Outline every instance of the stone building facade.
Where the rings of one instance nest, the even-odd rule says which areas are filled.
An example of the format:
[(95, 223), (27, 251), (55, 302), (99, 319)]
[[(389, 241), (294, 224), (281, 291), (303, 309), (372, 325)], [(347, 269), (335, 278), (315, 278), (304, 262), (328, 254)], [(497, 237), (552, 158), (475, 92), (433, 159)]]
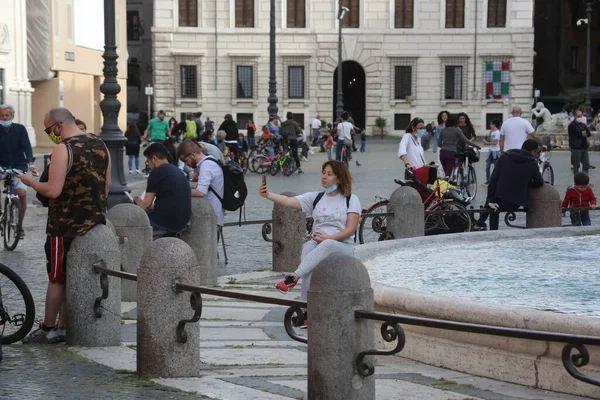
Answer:
[[(478, 132), (482, 132), (487, 121), (495, 118), (506, 119), (514, 103), (529, 111), (533, 95), (533, 63), (534, 57), (533, 0), (341, 0), (349, 10), (343, 18), (343, 58), (342, 71), (345, 109), (354, 112), (356, 126), (366, 126), (370, 135), (377, 117), (386, 118), (389, 134), (401, 134), (409, 121), (417, 116), (427, 120), (434, 120), (440, 110), (464, 111), (469, 114)], [(269, 73), (269, 0), (154, 0), (153, 47), (155, 108), (168, 110), (178, 118), (185, 112), (201, 111), (219, 124), (225, 113), (231, 113), (242, 130), (246, 118), (253, 118), (258, 125), (266, 122)], [(338, 55), (338, 2), (334, 0), (276, 0), (278, 106), (280, 115), (292, 110), (305, 128), (318, 112), (328, 123), (333, 119)]]

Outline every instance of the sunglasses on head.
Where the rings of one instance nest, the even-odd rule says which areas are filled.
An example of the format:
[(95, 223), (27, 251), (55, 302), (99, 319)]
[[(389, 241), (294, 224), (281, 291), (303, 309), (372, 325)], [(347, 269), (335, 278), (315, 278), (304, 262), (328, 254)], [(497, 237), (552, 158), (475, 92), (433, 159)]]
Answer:
[(420, 123), (424, 123), (423, 119), (416, 117), (418, 118), (414, 118), (410, 123), (410, 125), (415, 126), (419, 124)]

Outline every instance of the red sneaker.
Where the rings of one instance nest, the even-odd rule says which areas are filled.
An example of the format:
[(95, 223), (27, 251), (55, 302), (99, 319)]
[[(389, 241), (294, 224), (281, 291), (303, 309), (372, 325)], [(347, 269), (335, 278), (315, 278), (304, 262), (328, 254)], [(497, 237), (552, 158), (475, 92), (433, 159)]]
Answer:
[(288, 275), (284, 280), (277, 283), (276, 287), (281, 293), (285, 294), (295, 286), (297, 282), (296, 283), (295, 279), (293, 275)]

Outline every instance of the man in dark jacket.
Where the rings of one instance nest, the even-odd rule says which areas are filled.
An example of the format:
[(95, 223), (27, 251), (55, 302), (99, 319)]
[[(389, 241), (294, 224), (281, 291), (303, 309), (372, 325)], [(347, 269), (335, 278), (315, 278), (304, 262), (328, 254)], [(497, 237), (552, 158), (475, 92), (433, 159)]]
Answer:
[(226, 114), (223, 121), (219, 127), (217, 131), (223, 131), (227, 134), (225, 140), (230, 141), (237, 141), (238, 137), (238, 130), (237, 123), (233, 119), (232, 114)]
[(300, 175), (303, 172), (301, 168), (300, 162), (298, 154), (298, 143), (297, 139), (299, 135), (302, 135), (302, 131), (298, 123), (293, 120), (293, 112), (288, 112), (286, 116), (288, 118), (282, 124), (280, 129), (280, 133), (283, 140), (284, 145), (288, 145), (294, 159), (298, 168), (297, 170)]
[(591, 136), (590, 131), (586, 124), (580, 121), (580, 119), (583, 115), (583, 110), (579, 108), (576, 112), (575, 119), (569, 124), (568, 129), (569, 146), (571, 151), (571, 161), (573, 174), (577, 174), (579, 172), (580, 164), (582, 165), (582, 172), (587, 175), (590, 167), (589, 163), (588, 144), (587, 138)]
[(490, 216), (490, 230), (498, 230), (500, 211), (512, 212), (521, 207), (529, 207), (531, 189), (543, 186), (543, 181), (536, 158), (540, 144), (535, 139), (527, 139), (523, 144), (521, 149), (512, 149), (504, 152), (498, 161), (494, 169), (489, 183), (487, 199), (485, 204), (496, 211), (492, 213), (482, 213), (474, 228), (478, 230), (485, 226), (488, 215)]

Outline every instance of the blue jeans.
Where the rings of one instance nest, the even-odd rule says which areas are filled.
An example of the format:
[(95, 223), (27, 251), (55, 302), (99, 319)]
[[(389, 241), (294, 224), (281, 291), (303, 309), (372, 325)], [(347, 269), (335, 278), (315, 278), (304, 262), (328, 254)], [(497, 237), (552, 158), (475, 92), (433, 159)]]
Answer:
[(128, 158), (128, 165), (130, 172), (132, 169), (132, 168), (134, 160), (135, 160), (135, 169), (138, 170), (139, 170), (139, 156), (133, 155), (129, 155)]
[(491, 165), (493, 164), (495, 168), (495, 166), (500, 157), (500, 151), (490, 151), (487, 159), (486, 160), (486, 183), (489, 183), (490, 177), (490, 173)]
[(329, 149), (325, 149), (327, 150), (328, 160), (332, 160), (332, 148), (327, 148)]
[(587, 212), (584, 213), (580, 212), (573, 212), (570, 214), (570, 218), (573, 226), (591, 226), (591, 222), (589, 213)]
[(365, 152), (366, 150), (366, 141), (363, 141), (361, 140), (360, 152)]
[(252, 138), (248, 138), (248, 144), (249, 148), (252, 148), (255, 144), (255, 139), (254, 137)]
[[(344, 140), (337, 140), (336, 153), (336, 159), (337, 161), (341, 161), (342, 155), (342, 149), (344, 145)], [(352, 150), (352, 146), (350, 145), (351, 146), (347, 146), (346, 151), (348, 158), (351, 154)]]

